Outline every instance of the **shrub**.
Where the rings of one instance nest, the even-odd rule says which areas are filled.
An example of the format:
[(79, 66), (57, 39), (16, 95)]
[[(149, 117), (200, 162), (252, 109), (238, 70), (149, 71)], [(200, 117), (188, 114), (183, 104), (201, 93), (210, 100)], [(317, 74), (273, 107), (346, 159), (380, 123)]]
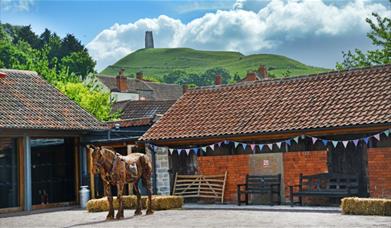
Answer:
[(364, 215), (372, 215), (391, 216), (391, 199), (365, 198), (350, 197), (346, 198), (343, 198), (341, 204), (342, 212), (343, 214)]
[[(179, 196), (152, 196), (152, 206), (153, 210), (164, 210), (177, 208), (181, 208), (183, 205), (183, 197)], [(104, 198), (88, 200), (87, 204), (87, 208), (88, 212), (96, 212), (107, 211), (109, 210), (109, 206), (108, 202), (107, 197), (102, 197)], [(123, 196), (123, 203), (125, 209), (136, 209), (137, 197), (133, 195), (129, 196)], [(142, 196), (142, 209), (146, 209), (147, 203), (147, 196)], [(119, 204), (117, 198), (118, 197), (113, 197), (113, 205), (116, 210), (119, 208)]]

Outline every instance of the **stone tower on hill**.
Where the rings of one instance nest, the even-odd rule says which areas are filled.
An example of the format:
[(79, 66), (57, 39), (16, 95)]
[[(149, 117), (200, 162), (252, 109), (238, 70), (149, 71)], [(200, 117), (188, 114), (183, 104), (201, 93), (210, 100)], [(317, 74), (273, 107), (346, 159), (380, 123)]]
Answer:
[(145, 36), (145, 48), (154, 48), (154, 44), (152, 31), (146, 31)]

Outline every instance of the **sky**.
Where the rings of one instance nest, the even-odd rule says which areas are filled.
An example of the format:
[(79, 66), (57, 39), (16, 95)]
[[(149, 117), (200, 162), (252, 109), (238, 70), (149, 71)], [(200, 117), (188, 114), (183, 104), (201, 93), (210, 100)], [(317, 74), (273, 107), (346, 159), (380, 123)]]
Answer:
[(309, 65), (330, 68), (334, 68), (336, 62), (342, 60), (342, 51), (357, 49), (365, 50), (374, 49), (365, 34), (371, 29), (365, 21), (374, 11), (383, 16), (391, 17), (391, 6), (389, 0), (254, 0), (190, 1), (148, 0), (140, 1), (120, 0), (114, 1), (92, 0), (0, 0), (0, 22), (18, 25), (30, 25), (37, 34), (47, 28), (61, 36), (71, 33), (81, 40), (97, 63), (96, 69), (99, 71), (130, 53), (144, 47), (144, 35), (147, 30), (153, 31), (155, 46), (163, 48), (186, 47), (203, 50), (217, 50), (236, 51), (246, 54), (270, 53), (284, 55)]

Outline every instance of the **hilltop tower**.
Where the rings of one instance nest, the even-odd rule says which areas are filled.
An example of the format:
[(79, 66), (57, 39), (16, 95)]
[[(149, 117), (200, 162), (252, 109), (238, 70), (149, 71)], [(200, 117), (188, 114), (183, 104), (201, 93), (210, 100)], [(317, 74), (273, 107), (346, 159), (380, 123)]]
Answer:
[(152, 31), (146, 31), (145, 36), (145, 48), (154, 48), (154, 44)]

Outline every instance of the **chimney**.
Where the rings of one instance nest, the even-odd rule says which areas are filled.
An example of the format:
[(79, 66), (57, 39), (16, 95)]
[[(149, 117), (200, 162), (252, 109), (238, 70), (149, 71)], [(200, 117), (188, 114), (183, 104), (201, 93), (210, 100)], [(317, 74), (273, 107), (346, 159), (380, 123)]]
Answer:
[(258, 69), (258, 73), (261, 74), (259, 75), (265, 79), (268, 78), (268, 74), (267, 69), (264, 65), (260, 65)]
[(127, 79), (124, 74), (124, 68), (121, 68), (117, 77), (116, 76), (117, 88), (118, 88), (120, 92), (127, 92), (128, 88)]
[(140, 71), (136, 73), (136, 79), (141, 80), (143, 80), (143, 73), (144, 72)]
[(244, 80), (245, 81), (256, 81), (258, 80), (257, 76), (255, 72), (248, 72)]
[(6, 78), (7, 76), (7, 74), (3, 72), (0, 72), (0, 78)]
[(222, 83), (222, 78), (221, 74), (217, 73), (219, 74), (216, 74), (215, 79), (215, 85), (221, 85)]
[(189, 85), (185, 84), (182, 86), (183, 92), (184, 95), (188, 90), (188, 86)]

